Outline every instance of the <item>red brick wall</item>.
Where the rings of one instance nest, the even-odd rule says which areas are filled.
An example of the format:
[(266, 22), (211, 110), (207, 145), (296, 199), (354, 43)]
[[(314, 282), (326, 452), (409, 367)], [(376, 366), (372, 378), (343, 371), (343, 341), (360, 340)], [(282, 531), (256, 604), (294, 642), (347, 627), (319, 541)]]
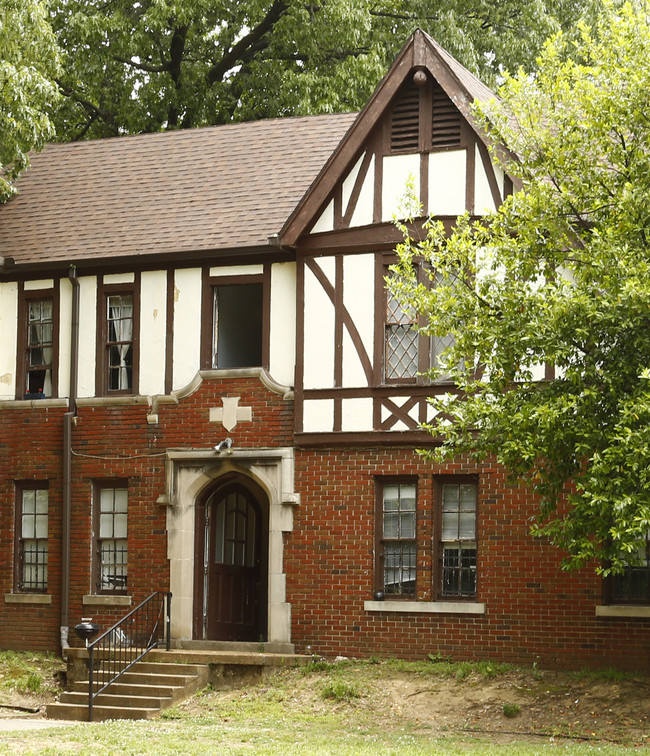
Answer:
[[(151, 409), (146, 405), (81, 406), (73, 429), (71, 555), (69, 622), (71, 628), (88, 615), (104, 629), (129, 611), (123, 607), (83, 606), (83, 596), (93, 593), (90, 576), (91, 554), (91, 497), (94, 481), (121, 477), (129, 480), (129, 592), (134, 606), (155, 590), (169, 589), (169, 566), (167, 556), (166, 507), (155, 502), (165, 491), (165, 449), (210, 449), (229, 434), (237, 447), (291, 446), (293, 422), (293, 403), (266, 389), (256, 377), (222, 380), (207, 380), (190, 396), (175, 404), (161, 404), (158, 409), (159, 424), (149, 425), (146, 418)], [(0, 563), (0, 649), (59, 650), (61, 608), (61, 537), (63, 408), (0, 408), (0, 550), (5, 556)], [(49, 570), (48, 593), (53, 598), (50, 605), (8, 604), (3, 597), (13, 590), (13, 560), (15, 513), (15, 480), (49, 479)], [(239, 406), (252, 407), (253, 422), (241, 422), (228, 434), (220, 423), (209, 422), (209, 408), (222, 406), (221, 396), (240, 396)], [(70, 644), (80, 643), (71, 630)]]
[[(538, 662), (540, 666), (650, 668), (650, 621), (595, 618), (595, 606), (601, 603), (601, 579), (590, 569), (569, 573), (559, 570), (560, 553), (543, 540), (530, 537), (530, 518), (536, 507), (524, 488), (506, 486), (503, 471), (495, 466), (478, 467), (469, 463), (441, 468), (419, 460), (410, 449), (330, 449), (298, 450), (296, 487), (301, 493), (301, 503), (295, 512), (294, 531), (287, 537), (285, 557), (289, 601), (292, 606), (292, 638), (299, 651), (328, 655), (365, 656), (372, 654), (420, 659), (439, 653), (457, 660), (486, 658), (528, 664)], [(433, 476), (451, 473), (476, 474), (478, 481), (478, 602), (486, 603), (485, 615), (382, 613), (364, 611), (364, 601), (374, 598), (374, 542), (375, 478), (390, 475), (417, 475), (421, 505), (418, 534), (431, 534)], [(432, 600), (432, 552), (427, 539), (418, 552), (418, 599)]]
[[(284, 565), (292, 614), (292, 639), (299, 651), (348, 656), (389, 655), (420, 659), (439, 652), (457, 659), (491, 658), (545, 666), (650, 668), (650, 620), (596, 619), (595, 606), (601, 602), (601, 580), (590, 570), (567, 574), (559, 570), (559, 553), (543, 541), (530, 538), (529, 527), (534, 504), (524, 489), (507, 487), (501, 469), (460, 464), (441, 469), (419, 460), (411, 449), (297, 449), (295, 490), (301, 494), (301, 502), (294, 510), (294, 531), (285, 535)], [(263, 387), (255, 377), (224, 381), (206, 380), (193, 395), (158, 408), (159, 424), (147, 424), (147, 405), (82, 406), (73, 433), (72, 555), (69, 626), (90, 615), (104, 628), (125, 613), (125, 609), (83, 606), (82, 597), (91, 592), (90, 504), (93, 480), (116, 477), (129, 479), (129, 591), (134, 605), (154, 590), (168, 588), (166, 507), (155, 502), (165, 491), (165, 456), (160, 456), (167, 448), (208, 450), (228, 434), (240, 448), (292, 445), (293, 404)], [(61, 563), (61, 467), (63, 408), (0, 409), (0, 573), (0, 648), (59, 650)], [(434, 475), (442, 473), (476, 474), (479, 482), (479, 600), (487, 605), (484, 616), (372, 613), (364, 611), (363, 602), (373, 598), (375, 502), (375, 478), (390, 475), (417, 475), (422, 508), (418, 525), (422, 533), (432, 533)], [(50, 495), (49, 542), (49, 605), (8, 605), (3, 596), (12, 592), (15, 501), (15, 480), (48, 479)], [(240, 406), (252, 406), (253, 423), (240, 423), (229, 435), (220, 424), (208, 422), (209, 408), (221, 406), (221, 396), (240, 396)], [(430, 600), (433, 565), (427, 541), (418, 552), (418, 599)]]

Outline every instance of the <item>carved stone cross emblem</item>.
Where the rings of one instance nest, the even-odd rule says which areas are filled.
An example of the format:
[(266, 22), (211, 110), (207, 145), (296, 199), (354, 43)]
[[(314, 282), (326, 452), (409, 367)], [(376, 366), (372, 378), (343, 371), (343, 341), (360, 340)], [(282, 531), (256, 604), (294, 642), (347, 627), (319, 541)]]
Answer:
[(209, 417), (209, 422), (221, 422), (224, 428), (228, 431), (232, 431), (239, 422), (252, 422), (252, 407), (239, 407), (239, 401), (240, 397), (222, 397), (222, 407), (210, 408)]

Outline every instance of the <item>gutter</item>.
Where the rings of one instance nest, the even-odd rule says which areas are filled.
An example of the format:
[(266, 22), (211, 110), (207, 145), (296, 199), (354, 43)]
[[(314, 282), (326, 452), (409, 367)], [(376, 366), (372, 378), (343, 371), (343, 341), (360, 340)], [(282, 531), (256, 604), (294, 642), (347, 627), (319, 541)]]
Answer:
[(72, 287), (70, 362), (70, 378), (68, 410), (63, 417), (63, 458), (62, 462), (63, 486), (61, 578), (61, 609), (60, 632), (62, 656), (69, 647), (68, 639), (69, 635), (70, 570), (71, 554), (71, 504), (72, 482), (72, 429), (77, 413), (78, 352), (79, 340), (79, 282), (77, 278), (75, 265), (70, 265), (68, 276)]

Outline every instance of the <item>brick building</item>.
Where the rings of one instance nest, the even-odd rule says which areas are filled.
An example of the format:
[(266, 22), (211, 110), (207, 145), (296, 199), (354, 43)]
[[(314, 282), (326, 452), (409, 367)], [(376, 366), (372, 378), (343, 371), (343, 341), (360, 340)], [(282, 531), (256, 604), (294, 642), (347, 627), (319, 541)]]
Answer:
[(442, 468), (421, 461), (413, 450), (435, 442), (418, 427), (432, 416), (426, 397), (451, 388), (419, 377), (442, 346), (417, 335), (382, 283), (399, 236), (391, 221), (410, 176), (426, 212), (450, 223), (465, 210), (475, 217), (498, 206), (514, 183), (491, 159), (485, 137), (475, 125), (469, 105), (493, 94), (424, 33), (416, 31), (361, 114), (296, 118), (47, 146), (19, 182), (20, 194), (0, 208), (0, 547), (0, 647), (56, 650), (77, 642), (68, 629), (88, 615), (105, 628), (155, 590), (172, 590), (172, 636), (179, 640), (265, 642), (287, 651), (420, 658), (439, 652), (457, 659), (488, 658), (546, 665), (650, 667), (648, 596), (633, 594), (622, 601), (590, 570), (563, 574), (556, 550), (528, 534), (535, 503), (525, 489), (509, 486), (499, 466), (459, 460)]

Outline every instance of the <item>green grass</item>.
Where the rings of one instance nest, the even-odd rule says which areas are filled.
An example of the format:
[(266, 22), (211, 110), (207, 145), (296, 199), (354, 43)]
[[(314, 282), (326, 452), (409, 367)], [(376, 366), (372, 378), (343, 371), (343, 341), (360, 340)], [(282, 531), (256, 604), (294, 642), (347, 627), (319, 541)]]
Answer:
[(44, 654), (29, 652), (0, 651), (0, 691), (4, 699), (13, 692), (24, 694), (53, 694), (58, 692), (64, 665), (61, 659), (49, 654)]
[[(492, 663), (453, 663), (443, 660), (410, 663), (394, 660), (362, 662), (348, 661), (333, 663), (316, 661), (304, 669), (289, 669), (241, 691), (226, 693), (205, 688), (190, 704), (180, 703), (157, 720), (141, 722), (118, 721), (67, 726), (46, 730), (3, 733), (0, 737), (0, 755), (11, 754), (50, 756), (95, 756), (99, 754), (145, 756), (232, 754), (236, 756), (394, 756), (401, 753), (410, 756), (529, 756), (567, 754), (574, 756), (618, 756), (650, 754), (650, 749), (625, 747), (603, 742), (591, 743), (560, 737), (573, 734), (558, 721), (554, 737), (532, 738), (500, 737), (498, 742), (483, 734), (432, 731), (426, 724), (406, 718), (390, 706), (381, 686), (387, 675), (399, 674), (404, 678), (421, 680), (424, 684), (442, 677), (476, 688), (484, 680), (507, 674), (513, 667)], [(502, 724), (507, 712), (519, 707), (515, 704), (505, 704), (495, 714)], [(20, 674), (48, 676), (24, 663)]]

